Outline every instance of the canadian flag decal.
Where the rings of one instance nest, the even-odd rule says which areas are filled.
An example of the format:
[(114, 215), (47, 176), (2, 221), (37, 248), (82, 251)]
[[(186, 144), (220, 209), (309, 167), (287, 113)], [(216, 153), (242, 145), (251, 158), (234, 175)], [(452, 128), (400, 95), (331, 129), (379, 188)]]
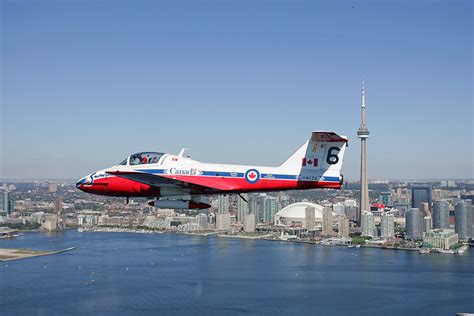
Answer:
[(315, 159), (311, 159), (303, 158), (302, 161), (302, 166), (308, 166), (317, 167), (318, 165), (318, 159), (314, 158)]

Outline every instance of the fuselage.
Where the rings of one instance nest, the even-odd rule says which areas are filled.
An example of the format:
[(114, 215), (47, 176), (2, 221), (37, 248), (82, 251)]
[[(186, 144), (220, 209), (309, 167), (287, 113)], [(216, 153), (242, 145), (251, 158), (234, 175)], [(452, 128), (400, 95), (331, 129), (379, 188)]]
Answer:
[(80, 190), (90, 193), (109, 196), (130, 197), (156, 197), (177, 196), (183, 193), (171, 186), (146, 184), (110, 174), (106, 172), (127, 166), (128, 169), (152, 175), (158, 175), (163, 178), (177, 180), (193, 185), (197, 185), (210, 188), (202, 194), (216, 194), (306, 189), (319, 188), (340, 188), (342, 177), (329, 175), (322, 172), (318, 174), (313, 172), (307, 174), (299, 172), (293, 172), (277, 167), (241, 165), (203, 163), (184, 157), (162, 153), (158, 160), (152, 163), (145, 163), (133, 165), (130, 157), (120, 165), (115, 166), (95, 172), (79, 180), (76, 185)]

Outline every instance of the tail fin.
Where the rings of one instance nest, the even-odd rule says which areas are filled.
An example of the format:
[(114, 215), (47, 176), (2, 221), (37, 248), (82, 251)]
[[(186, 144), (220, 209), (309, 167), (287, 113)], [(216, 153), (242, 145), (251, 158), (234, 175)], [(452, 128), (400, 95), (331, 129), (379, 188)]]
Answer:
[(279, 167), (284, 172), (291, 174), (299, 174), (301, 179), (313, 179), (317, 177), (333, 178), (337, 177), (342, 180), (340, 173), (344, 154), (348, 141), (347, 137), (338, 135), (334, 132), (326, 131), (313, 131), (311, 138), (307, 141), (291, 156)]

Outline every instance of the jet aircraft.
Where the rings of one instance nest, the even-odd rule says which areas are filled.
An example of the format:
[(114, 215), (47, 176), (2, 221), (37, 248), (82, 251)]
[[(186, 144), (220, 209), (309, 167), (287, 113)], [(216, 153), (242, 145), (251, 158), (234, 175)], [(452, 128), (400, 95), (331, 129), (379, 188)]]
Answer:
[(340, 172), (345, 149), (348, 143), (347, 137), (341, 136), (334, 132), (328, 131), (315, 131), (307, 141), (279, 166), (273, 167), (267, 166), (240, 165), (205, 163), (196, 161), (184, 156), (185, 148), (177, 155), (155, 152), (142, 152), (130, 155), (119, 164), (93, 173), (79, 180), (76, 184), (76, 188), (89, 193), (109, 196), (126, 197), (144, 197), (149, 199), (149, 205), (161, 208), (186, 209), (202, 209), (210, 207), (209, 196), (223, 194), (239, 194), (249, 192), (278, 191), (285, 190), (302, 190), (320, 188), (330, 188), (339, 189), (343, 182), (343, 177)]

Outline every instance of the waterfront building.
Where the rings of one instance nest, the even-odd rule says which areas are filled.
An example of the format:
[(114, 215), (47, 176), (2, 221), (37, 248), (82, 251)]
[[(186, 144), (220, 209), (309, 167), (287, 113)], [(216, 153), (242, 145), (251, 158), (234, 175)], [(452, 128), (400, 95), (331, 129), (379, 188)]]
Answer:
[(229, 195), (219, 195), (218, 198), (218, 212), (221, 213), (228, 213), (229, 211)]
[[(108, 224), (108, 222), (109, 216), (104, 214), (105, 215), (102, 215), (98, 216), (98, 221), (97, 225), (100, 226), (107, 226)], [(79, 216), (78, 217), (79, 219)]]
[(221, 231), (224, 230), (229, 230), (231, 225), (231, 220), (230, 213), (218, 213), (216, 219), (216, 226), (217, 230)]
[(196, 216), (196, 221), (199, 227), (199, 230), (207, 230), (208, 228), (208, 218), (207, 214), (203, 213), (201, 213)]
[(78, 226), (83, 226), (85, 223), (85, 215), (81, 214), (78, 214), (77, 216)]
[(332, 209), (329, 207), (324, 207), (322, 214), (322, 235), (324, 236), (328, 236), (332, 235), (333, 232), (332, 228), (333, 220)]
[(461, 200), (455, 204), (455, 231), (458, 235), (459, 239), (464, 240), (472, 238), (472, 200)]
[(406, 235), (407, 239), (419, 240), (423, 238), (423, 213), (417, 208), (412, 208), (405, 214), (406, 230)]
[(239, 196), (237, 200), (237, 222), (241, 223), (242, 225), (244, 222), (245, 217), (249, 212), (249, 206), (248, 202), (245, 201), (246, 200), (248, 201), (248, 194), (244, 193), (243, 192), (242, 197)]
[(361, 125), (357, 133), (358, 137), (361, 141), (361, 155), (360, 178), (360, 205), (358, 217), (358, 223), (360, 224), (362, 221), (362, 216), (363, 212), (370, 212), (369, 197), (368, 183), (367, 172), (366, 149), (366, 141), (369, 137), (370, 134), (368, 129), (366, 126), (366, 116), (365, 93), (365, 89), (364, 82), (362, 82), (362, 93), (361, 116)]
[(427, 246), (431, 248), (435, 248), (444, 250), (448, 250), (454, 245), (458, 244), (458, 236), (453, 229), (434, 229), (429, 231), (424, 234), (423, 241)]
[(381, 237), (384, 238), (391, 238), (395, 235), (394, 226), (394, 216), (391, 214), (383, 213), (381, 216)]
[(413, 208), (417, 208), (421, 210), (421, 204), (424, 202), (428, 203), (428, 207), (429, 211), (431, 211), (432, 201), (432, 186), (430, 185), (417, 185), (419, 186), (415, 186), (411, 187), (411, 202), (412, 200), (411, 207)]
[(375, 220), (374, 215), (370, 212), (364, 212), (362, 215), (362, 224), (362, 236), (375, 237), (379, 236), (378, 235), (377, 230), (375, 224)]
[(433, 206), (433, 228), (437, 229), (440, 228), (448, 228), (450, 227), (449, 222), (449, 212), (448, 203), (445, 201), (434, 201)]
[(394, 204), (392, 193), (393, 192), (381, 192), (379, 196), (379, 203), (386, 205), (384, 206), (392, 207)]
[(246, 214), (244, 218), (244, 232), (253, 232), (255, 231), (256, 223), (256, 219), (255, 214)]
[(315, 228), (315, 208), (312, 206), (307, 206), (305, 209), (305, 226), (307, 230), (314, 230)]
[(194, 222), (186, 222), (188, 223), (181, 224), (177, 226), (177, 231), (184, 232), (189, 232), (196, 231), (200, 230), (200, 227), (198, 223)]
[(54, 214), (48, 213), (46, 214), (45, 215), (44, 221), (42, 224), (42, 229), (46, 230), (47, 231), (55, 231), (57, 228), (58, 222), (58, 218), (57, 214)]
[(340, 215), (338, 219), (338, 236), (341, 237), (348, 237), (349, 235), (349, 220), (346, 215)]

